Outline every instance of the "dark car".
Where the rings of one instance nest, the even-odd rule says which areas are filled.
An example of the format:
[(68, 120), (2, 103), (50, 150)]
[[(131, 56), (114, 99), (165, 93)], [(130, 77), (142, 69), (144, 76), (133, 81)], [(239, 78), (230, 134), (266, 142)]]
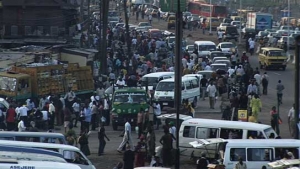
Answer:
[(238, 37), (239, 34), (236, 26), (224, 26), (221, 31), (223, 31), (224, 32), (223, 37), (223, 41), (228, 41), (226, 40), (235, 39), (233, 40), (237, 41)]
[(243, 39), (249, 39), (251, 36), (251, 38), (255, 38), (256, 33), (255, 29), (251, 28), (243, 28), (241, 32)]

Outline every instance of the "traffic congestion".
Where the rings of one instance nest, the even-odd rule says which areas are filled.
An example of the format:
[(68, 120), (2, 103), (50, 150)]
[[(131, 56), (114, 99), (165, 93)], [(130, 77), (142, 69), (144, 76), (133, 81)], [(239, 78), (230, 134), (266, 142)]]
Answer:
[[(290, 17), (291, 12), (285, 8), (259, 8), (234, 9), (228, 0), (218, 2), (194, 1), (186, 1), (186, 11), (182, 11), (183, 35), (180, 52), (181, 62), (179, 67), (175, 67), (176, 53), (176, 13), (162, 10), (167, 2), (136, 0), (127, 3), (117, 0), (109, 1), (108, 19), (106, 37), (101, 39), (105, 21), (98, 8), (89, 9), (87, 26), (82, 23), (77, 25), (77, 43), (50, 45), (36, 45), (3, 47), (0, 64), (3, 69), (0, 73), (0, 169), (112, 169), (186, 168), (209, 169), (213, 168), (244, 169), (299, 168), (300, 141), (296, 138), (299, 134), (298, 123), (294, 108), (294, 76), (293, 53), (296, 45), (295, 38), (300, 34), (297, 17)], [(180, 112), (175, 111), (175, 91), (181, 92)], [(175, 70), (181, 71), (181, 89), (176, 89)], [(176, 166), (176, 151), (178, 147), (180, 155), (179, 166)], [(104, 39), (107, 53), (100, 51)], [(129, 17), (128, 26), (125, 14)], [(179, 116), (179, 124), (175, 119)]]

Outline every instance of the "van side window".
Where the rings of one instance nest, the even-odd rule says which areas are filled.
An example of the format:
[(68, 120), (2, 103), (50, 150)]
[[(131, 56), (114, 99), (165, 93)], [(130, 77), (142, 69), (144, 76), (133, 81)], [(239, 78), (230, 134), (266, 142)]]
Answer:
[(279, 160), (287, 157), (289, 152), (292, 153), (296, 160), (297, 159), (299, 158), (298, 149), (297, 147), (293, 148), (293, 147), (288, 148), (284, 147), (285, 148), (277, 147), (275, 149), (275, 159), (273, 160)]
[(250, 161), (272, 161), (272, 158), (273, 154), (272, 149), (264, 148), (248, 148), (247, 151), (247, 160)]
[(230, 129), (222, 128), (220, 134), (220, 138), (227, 139), (242, 139), (243, 135), (243, 130), (237, 129)]
[(189, 81), (185, 82), (184, 83), (186, 87), (186, 90), (192, 89), (193, 88), (191, 82)]
[(240, 157), (241, 158), (245, 161), (246, 157), (246, 149), (244, 148), (231, 148), (230, 151), (230, 161), (238, 161)]
[(183, 137), (194, 138), (195, 138), (195, 126), (185, 126), (184, 129), (183, 133)]
[(247, 138), (250, 139), (261, 139), (259, 134), (262, 132), (256, 131), (248, 130)]
[(202, 128), (198, 127), (197, 130), (197, 134), (196, 138), (199, 139), (215, 138), (218, 138), (218, 129), (210, 128)]
[(199, 88), (199, 81), (195, 79), (193, 81), (192, 79), (192, 84), (193, 88)]
[(78, 152), (65, 150), (63, 153), (63, 156), (65, 160), (69, 163), (79, 164), (84, 165), (89, 165), (88, 162), (81, 153)]

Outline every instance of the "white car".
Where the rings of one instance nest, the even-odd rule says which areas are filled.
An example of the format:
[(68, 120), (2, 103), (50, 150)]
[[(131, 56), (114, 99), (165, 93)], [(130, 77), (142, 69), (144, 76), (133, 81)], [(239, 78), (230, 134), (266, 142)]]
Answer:
[(238, 50), (236, 45), (235, 45), (231, 42), (222, 42), (217, 45), (217, 49), (219, 49), (224, 53), (228, 55), (231, 55), (232, 54), (232, 50), (235, 50), (238, 54)]
[(170, 36), (166, 38), (166, 42), (169, 48), (172, 48), (173, 44), (175, 44), (175, 40), (176, 40), (175, 36)]
[(222, 30), (222, 28), (226, 26), (230, 26), (230, 24), (228, 23), (222, 23), (218, 26), (220, 27), (217, 27), (217, 30)]

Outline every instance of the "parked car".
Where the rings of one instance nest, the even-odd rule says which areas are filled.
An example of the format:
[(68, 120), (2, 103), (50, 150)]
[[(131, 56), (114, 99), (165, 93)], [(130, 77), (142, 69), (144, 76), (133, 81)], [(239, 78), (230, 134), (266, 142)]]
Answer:
[(243, 28), (241, 31), (242, 38), (245, 39), (249, 39), (251, 36), (251, 38), (255, 38), (256, 33), (255, 29), (251, 28)]

